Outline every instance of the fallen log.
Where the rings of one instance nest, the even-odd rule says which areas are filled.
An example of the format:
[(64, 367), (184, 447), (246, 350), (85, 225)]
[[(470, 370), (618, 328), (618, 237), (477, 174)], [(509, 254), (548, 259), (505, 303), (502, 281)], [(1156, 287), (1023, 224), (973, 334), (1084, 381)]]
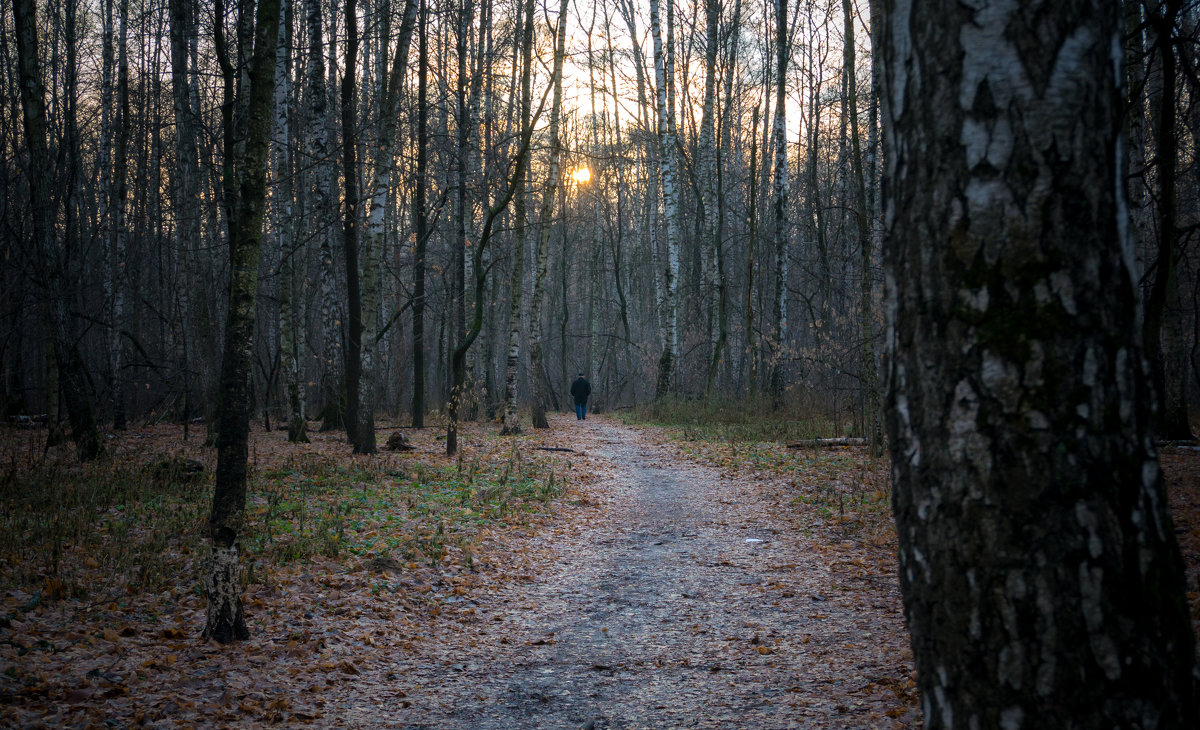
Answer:
[(864, 445), (868, 444), (868, 439), (864, 437), (841, 437), (839, 438), (823, 438), (799, 440), (785, 443), (787, 448), (815, 448), (839, 446)]
[(556, 452), (578, 453), (574, 450), (569, 448), (557, 447), (536, 447), (536, 450), (540, 450)]

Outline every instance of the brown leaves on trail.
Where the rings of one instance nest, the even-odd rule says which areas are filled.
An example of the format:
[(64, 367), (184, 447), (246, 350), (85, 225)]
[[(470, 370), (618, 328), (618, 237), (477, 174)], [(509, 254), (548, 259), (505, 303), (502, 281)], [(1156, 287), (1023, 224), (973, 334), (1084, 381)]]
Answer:
[[(10, 442), (7, 463), (23, 463), (24, 474), (0, 496), (0, 727), (177, 724), (342, 724), (344, 713), (329, 706), (352, 683), (371, 683), (381, 700), (403, 696), (404, 682), (386, 678), (395, 662), (477, 614), (479, 591), (509, 581), (509, 571), (530, 572), (521, 543), (547, 523), (550, 499), (576, 497), (569, 489), (578, 476), (561, 457), (536, 453), (542, 438), (498, 439), (489, 426), (462, 424), (463, 458), (447, 461), (435, 428), (407, 433), (412, 452), (353, 457), (342, 433), (314, 434), (313, 444), (289, 445), (283, 432), (252, 432), (252, 474), (243, 551), (247, 582), (243, 598), (253, 638), (227, 647), (201, 642), (205, 606), (199, 589), (206, 550), (204, 533), (215, 453), (169, 426), (117, 435), (109, 443), (111, 462), (82, 468), (66, 452), (38, 465), (35, 451)], [(162, 462), (204, 463), (202, 481), (158, 481)]]
[[(213, 453), (165, 426), (111, 439), (112, 462), (82, 468), (64, 453), (38, 465), (41, 451), (6, 433), (7, 461), (22, 473), (0, 495), (0, 726), (375, 726), (410, 722), (443, 727), (511, 728), (512, 717), (562, 719), (545, 725), (607, 727), (657, 717), (659, 726), (917, 727), (918, 701), (898, 593), (885, 463), (869, 461), (860, 447), (790, 451), (779, 445), (673, 441), (660, 430), (626, 428), (600, 418), (578, 425), (568, 417), (548, 431), (502, 440), (491, 426), (462, 425), (463, 455), (448, 461), (436, 428), (406, 432), (414, 451), (352, 457), (342, 434), (315, 434), (312, 445), (288, 445), (282, 432), (253, 432), (244, 601), (253, 638), (227, 647), (203, 642), (204, 602), (199, 590)], [(1200, 460), (1195, 453), (1166, 451), (1162, 460), (1186, 566), (1192, 615), (1200, 629)], [(153, 470), (166, 459), (204, 463), (202, 477), (159, 482)]]

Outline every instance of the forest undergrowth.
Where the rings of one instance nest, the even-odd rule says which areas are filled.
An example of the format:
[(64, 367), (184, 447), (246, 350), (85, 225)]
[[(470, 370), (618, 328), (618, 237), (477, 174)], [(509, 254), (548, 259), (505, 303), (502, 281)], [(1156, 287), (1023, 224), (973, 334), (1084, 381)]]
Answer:
[[(206, 722), (339, 724), (336, 701), (345, 687), (378, 676), (403, 698), (407, 681), (389, 670), (398, 656), (422, 657), (450, 650), (500, 586), (531, 579), (547, 567), (534, 545), (550, 525), (557, 531), (595, 519), (602, 506), (588, 492), (600, 476), (561, 418), (550, 431), (501, 439), (494, 424), (462, 424), (464, 448), (457, 459), (447, 459), (438, 429), (405, 430), (415, 450), (353, 457), (342, 433), (314, 433), (311, 445), (288, 445), (284, 432), (254, 429), (244, 557), (245, 600), (252, 639), (226, 648), (200, 639), (204, 613), (202, 578), (215, 455), (196, 434), (186, 443), (178, 426), (158, 426), (110, 435), (108, 460), (81, 467), (66, 447), (43, 452), (43, 430), (0, 430), (0, 725), (17, 727), (163, 724)], [(652, 424), (683, 458), (716, 467), (726, 476), (757, 485), (766, 505), (825, 552), (834, 585), (846, 585), (846, 600), (857, 600), (860, 584), (894, 596), (895, 550), (885, 459), (870, 459), (864, 447), (789, 449), (784, 441), (834, 433), (832, 423), (809, 419), (764, 424), (732, 408), (726, 420), (634, 411), (624, 420)], [(1185, 561), (1194, 623), (1200, 628), (1200, 462), (1195, 452), (1166, 450), (1163, 463)], [(909, 726), (917, 703), (911, 680), (861, 690), (893, 695), (899, 726)]]
[[(628, 423), (650, 425), (664, 430), (687, 456), (724, 468), (731, 474), (757, 476), (765, 482), (787, 483), (786, 500), (795, 507), (800, 529), (827, 531), (831, 537), (846, 536), (871, 550), (874, 564), (888, 566), (894, 575), (896, 540), (891, 507), (888, 461), (870, 458), (864, 446), (839, 446), (788, 448), (787, 442), (854, 435), (858, 431), (850, 413), (839, 419), (820, 409), (800, 410), (781, 418), (772, 415), (769, 401), (734, 402), (670, 399), (628, 411), (621, 417)], [(1200, 455), (1192, 446), (1163, 445), (1160, 455), (1175, 531), (1184, 561), (1188, 601), (1195, 635), (1200, 638)], [(1193, 424), (1193, 432), (1200, 433), (1200, 424)]]

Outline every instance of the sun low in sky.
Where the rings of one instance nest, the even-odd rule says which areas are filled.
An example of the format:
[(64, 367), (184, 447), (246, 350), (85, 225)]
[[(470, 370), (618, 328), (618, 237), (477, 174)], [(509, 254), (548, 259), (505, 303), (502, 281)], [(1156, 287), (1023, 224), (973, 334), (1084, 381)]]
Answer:
[(586, 166), (582, 166), (575, 169), (571, 174), (572, 180), (578, 184), (586, 183), (590, 181), (591, 175), (590, 169)]

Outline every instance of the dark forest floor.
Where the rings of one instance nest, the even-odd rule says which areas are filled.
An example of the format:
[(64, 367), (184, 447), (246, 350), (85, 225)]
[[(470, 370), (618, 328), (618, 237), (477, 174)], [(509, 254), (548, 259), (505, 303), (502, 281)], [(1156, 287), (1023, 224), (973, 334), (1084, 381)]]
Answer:
[[(113, 488), (102, 498), (76, 494), (97, 475), (69, 464), (66, 452), (33, 469), (38, 451), (21, 431), (7, 440), (9, 470), (0, 502), (7, 537), (0, 537), (0, 727), (152, 727), (288, 725), (423, 728), (912, 727), (921, 724), (896, 581), (886, 468), (859, 449), (788, 450), (777, 444), (698, 441), (659, 429), (623, 425), (607, 418), (554, 417), (551, 430), (510, 441), (494, 436), (494, 425), (466, 427), (462, 459), (445, 459), (437, 430), (409, 431), (415, 452), (352, 458), (338, 434), (316, 434), (312, 445), (292, 448), (279, 432), (255, 432), (246, 600), (253, 638), (227, 648), (200, 640), (204, 607), (198, 587), (209, 480), (186, 484), (160, 474), (163, 453), (211, 463), (212, 454), (194, 442), (181, 449), (177, 428), (159, 427), (111, 439)], [(1200, 615), (1200, 456), (1169, 451), (1163, 457), (1188, 574), (1193, 618)], [(23, 493), (55, 486), (74, 496), (59, 506), (59, 518), (33, 519), (46, 505)], [(81, 509), (90, 519), (74, 524), (66, 517)]]

